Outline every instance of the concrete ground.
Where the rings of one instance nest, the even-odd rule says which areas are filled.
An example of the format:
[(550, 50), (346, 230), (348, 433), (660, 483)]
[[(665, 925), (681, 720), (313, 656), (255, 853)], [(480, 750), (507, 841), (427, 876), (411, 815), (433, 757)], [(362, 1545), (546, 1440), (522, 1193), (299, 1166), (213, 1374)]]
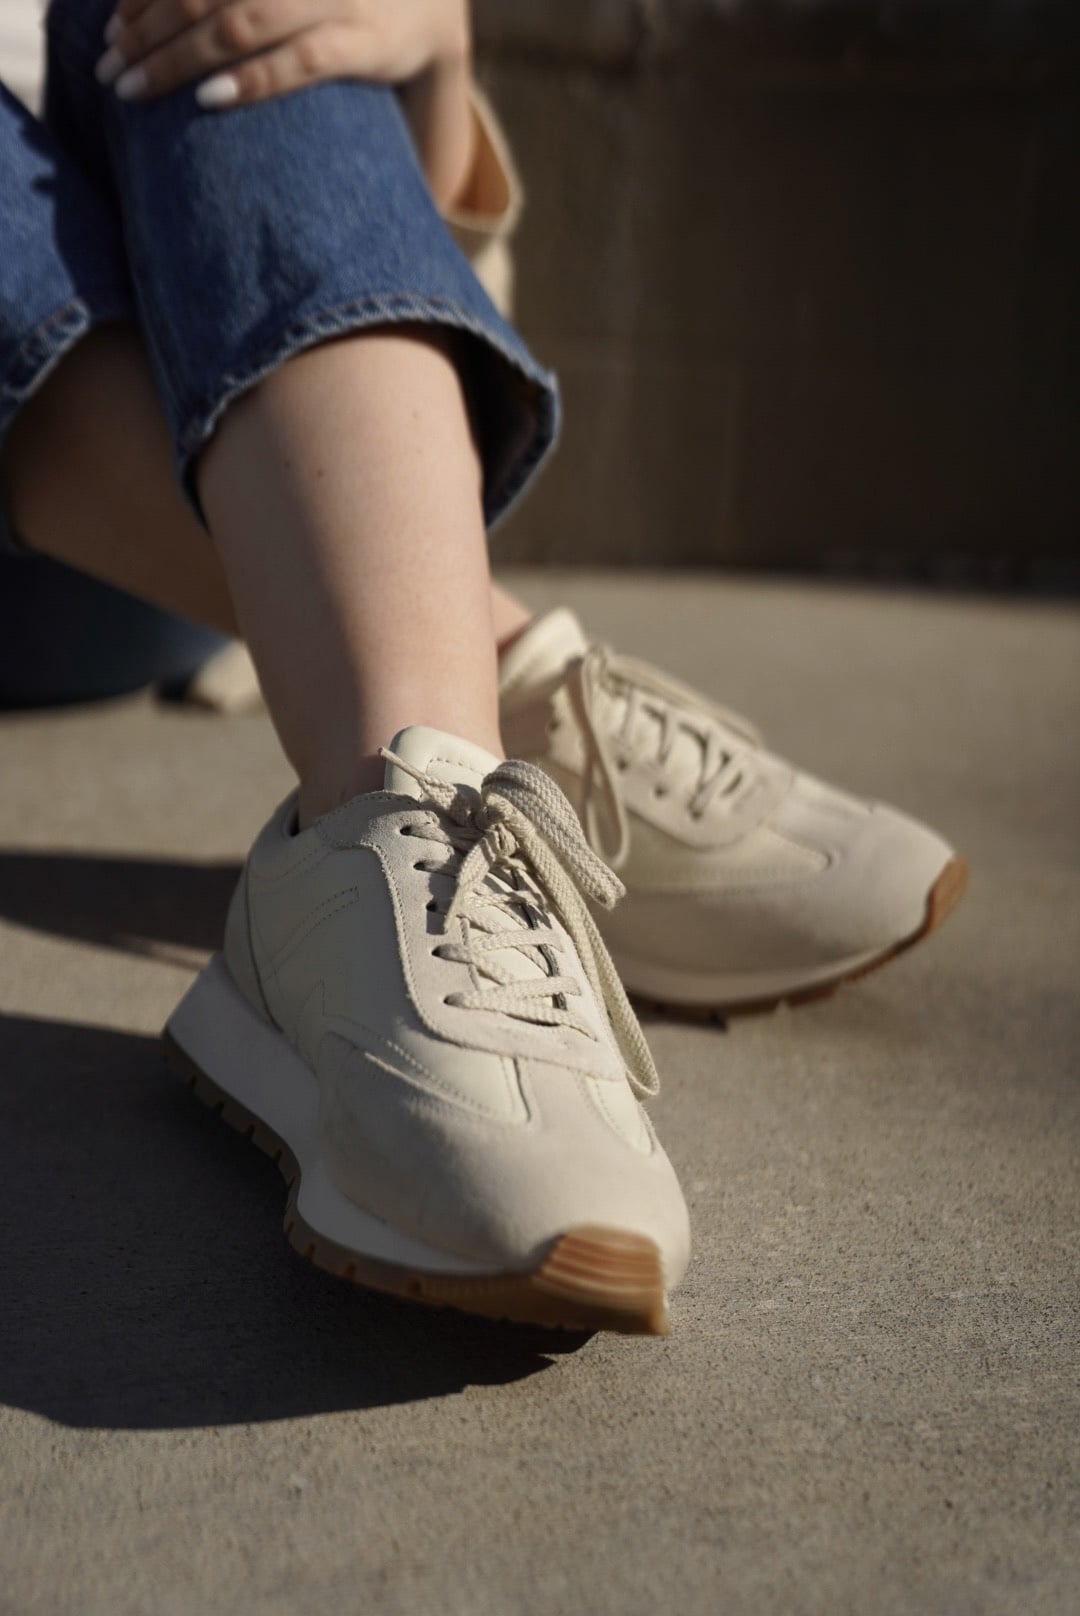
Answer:
[(691, 1200), (697, 1248), (668, 1341), (567, 1341), (413, 1309), (324, 1278), (290, 1253), (280, 1233), (284, 1189), (273, 1167), (164, 1074), (154, 1037), (216, 937), (238, 858), (288, 779), (265, 718), (222, 720), (133, 700), (93, 710), (6, 717), (0, 725), (0, 1117), (4, 1146), (0, 1219), (0, 1611), (7, 1616), (295, 1616), (554, 1613), (1031, 1616), (1080, 1612), (1080, 1058), (1080, 767), (1080, 610), (697, 578), (523, 577), (517, 581), (538, 605), (569, 597), (601, 635), (656, 658), (752, 714), (779, 746), (826, 775), (920, 813), (948, 832), (974, 863), (970, 897), (940, 936), (833, 1001), (716, 1030), (652, 1019), (646, 1027), (666, 1083), (653, 1112)]

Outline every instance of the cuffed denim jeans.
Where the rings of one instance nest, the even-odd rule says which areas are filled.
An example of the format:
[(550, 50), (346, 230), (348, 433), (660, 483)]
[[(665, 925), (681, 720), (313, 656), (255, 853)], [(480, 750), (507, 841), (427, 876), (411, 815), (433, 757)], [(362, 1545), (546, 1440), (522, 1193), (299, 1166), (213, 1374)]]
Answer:
[[(189, 88), (147, 105), (125, 103), (98, 86), (92, 73), (114, 0), (55, 0), (48, 16), (48, 74), (44, 123), (34, 118), (0, 86), (0, 442), (19, 409), (68, 350), (93, 327), (122, 319), (139, 323), (172, 437), (177, 478), (197, 511), (194, 463), (231, 402), (293, 355), (328, 338), (404, 322), (461, 333), (455, 346), (483, 463), (485, 517), (493, 525), (517, 498), (554, 441), (559, 414), (555, 384), (488, 299), (433, 205), (393, 90), (339, 81), (256, 107), (201, 112)], [(7, 641), (3, 620), (33, 572), (53, 565), (15, 554), (9, 534), (9, 558), (0, 559), (0, 703), (27, 677), (3, 678)]]

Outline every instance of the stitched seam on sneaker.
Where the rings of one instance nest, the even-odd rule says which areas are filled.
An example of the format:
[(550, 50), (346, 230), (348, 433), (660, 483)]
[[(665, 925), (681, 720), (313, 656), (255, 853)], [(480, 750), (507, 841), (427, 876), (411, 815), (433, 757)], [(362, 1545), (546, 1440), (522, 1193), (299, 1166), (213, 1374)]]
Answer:
[[(444, 1115), (448, 1113), (475, 1130), (487, 1129), (494, 1125), (519, 1128), (533, 1127), (532, 1117), (523, 1122), (505, 1122), (494, 1116), (473, 1114), (467, 1106), (458, 1106), (445, 1096), (431, 1093), (417, 1085), (410, 1084), (410, 1094), (415, 1097), (415, 1104), (434, 1115)], [(397, 1081), (409, 1084), (409, 1079), (366, 1049), (363, 1053), (366, 1060)]]
[(653, 1140), (647, 1139), (648, 1148), (642, 1149), (638, 1142), (629, 1138), (608, 1108), (601, 1090), (593, 1086), (616, 1080), (597, 1076), (588, 1078), (583, 1074), (575, 1074), (579, 1089), (586, 1101), (601, 1117), (605, 1123), (622, 1143), (639, 1154), (648, 1157), (654, 1154)]
[[(337, 851), (363, 844), (335, 842), (327, 833), (327, 829), (336, 821), (355, 813), (355, 798), (319, 818), (312, 827), (327, 848)], [(364, 800), (379, 805), (395, 804), (403, 811), (422, 811), (422, 803), (404, 793), (380, 790), (363, 794)]]
[[(338, 1036), (356, 1052), (389, 1074), (425, 1094), (457, 1104), (492, 1122), (509, 1127), (529, 1125), (532, 1120), (519, 1088), (518, 1095), (525, 1114), (523, 1118), (507, 1118), (437, 1074), (398, 1044), (382, 1035), (368, 1024), (351, 1017), (336, 1015), (326, 1018), (336, 1024), (326, 1027), (323, 1036)], [(417, 1076), (415, 1083), (407, 1072), (396, 1071), (390, 1062), (364, 1043), (356, 1043), (338, 1028), (343, 1025), (354, 1028), (394, 1055)], [(514, 1062), (495, 1056), (503, 1067)]]
[(789, 872), (768, 872), (767, 877), (757, 880), (740, 879), (735, 881), (710, 881), (702, 877), (688, 877), (685, 882), (654, 883), (641, 878), (635, 879), (634, 892), (644, 897), (669, 896), (683, 898), (691, 898), (697, 895), (721, 896), (756, 895), (766, 891), (774, 892), (786, 888), (796, 889), (825, 875), (831, 866), (827, 864), (820, 868), (793, 877)]
[(355, 885), (349, 888), (340, 890), (324, 900), (313, 910), (308, 911), (302, 922), (290, 932), (286, 938), (273, 953), (269, 968), (269, 976), (276, 978), (282, 968), (305, 940), (336, 914), (360, 902), (359, 886)]
[(243, 887), (243, 905), (247, 934), (243, 941), (248, 953), (252, 973), (263, 1009), (271, 1024), (278, 1025), (268, 1001), (263, 980), (256, 953), (256, 942), (261, 952), (266, 953), (261, 934), (258, 930), (251, 909), (251, 886), (248, 871), (246, 867), (241, 876)]
[(294, 855), (290, 861), (283, 864), (281, 868), (271, 871), (255, 868), (252, 872), (252, 880), (263, 889), (268, 889), (291, 877), (301, 873), (320, 862), (326, 855), (328, 848), (321, 844), (313, 844), (298, 853), (291, 849)]

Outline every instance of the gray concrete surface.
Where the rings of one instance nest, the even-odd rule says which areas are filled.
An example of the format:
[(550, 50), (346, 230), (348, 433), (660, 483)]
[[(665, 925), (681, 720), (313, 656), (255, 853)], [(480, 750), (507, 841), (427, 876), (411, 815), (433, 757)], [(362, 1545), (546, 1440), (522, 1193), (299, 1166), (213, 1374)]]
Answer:
[(1051, 1616), (1080, 1611), (1080, 1319), (1078, 1315), (1080, 1072), (1078, 1068), (1080, 611), (692, 579), (522, 578), (536, 603), (571, 596), (599, 632), (717, 690), (818, 771), (921, 812), (952, 835), (974, 861), (973, 890), (946, 930), (890, 969), (826, 1004), (715, 1030), (653, 1020), (646, 1026), (666, 1082), (654, 1113), (691, 1198), (697, 1251), (665, 1343), (597, 1337), (582, 1345), (411, 1309), (325, 1279), (289, 1253), (279, 1231), (284, 1191), (273, 1167), (172, 1083), (159, 1065), (154, 1033), (216, 936), (234, 865), (287, 778), (265, 719), (217, 720), (136, 700), (95, 710), (9, 717), (0, 722), (0, 1219), (0, 1611), (7, 1616), (277, 1616), (385, 1613), (835, 1616)]

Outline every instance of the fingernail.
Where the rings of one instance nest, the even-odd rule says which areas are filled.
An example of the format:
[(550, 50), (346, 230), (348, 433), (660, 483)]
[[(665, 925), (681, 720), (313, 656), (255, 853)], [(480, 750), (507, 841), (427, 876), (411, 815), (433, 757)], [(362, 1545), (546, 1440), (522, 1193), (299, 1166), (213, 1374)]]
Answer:
[(201, 107), (208, 110), (216, 110), (233, 104), (239, 99), (240, 89), (238, 80), (230, 74), (220, 74), (200, 84), (196, 91), (196, 100)]
[(124, 57), (114, 47), (110, 47), (100, 58), (95, 68), (95, 75), (99, 83), (106, 86), (111, 85), (125, 69), (126, 65)]
[(121, 18), (114, 14), (107, 23), (104, 30), (104, 39), (107, 45), (112, 45), (124, 30), (124, 24)]
[(144, 68), (135, 66), (122, 74), (117, 80), (114, 86), (115, 94), (122, 100), (128, 100), (137, 99), (144, 95), (148, 87), (148, 77)]

